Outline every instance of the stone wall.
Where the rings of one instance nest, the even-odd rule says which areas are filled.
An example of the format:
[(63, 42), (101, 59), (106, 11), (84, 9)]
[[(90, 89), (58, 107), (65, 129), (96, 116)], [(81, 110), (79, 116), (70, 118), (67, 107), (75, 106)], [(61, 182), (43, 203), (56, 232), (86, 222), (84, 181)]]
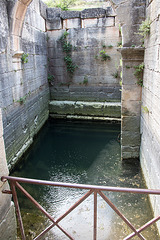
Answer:
[[(142, 87), (138, 84), (138, 80), (135, 74), (136, 67), (143, 63), (144, 59), (144, 48), (134, 47), (122, 48), (121, 50), (123, 62), (123, 72), (122, 91), (122, 95), (121, 104), (122, 102), (121, 113), (122, 120), (121, 129), (121, 152), (122, 160), (126, 160), (130, 159), (133, 161), (139, 158), (140, 146), (140, 127), (141, 105), (141, 97)], [(141, 77), (143, 76), (138, 76)]]
[[(16, 238), (16, 221), (14, 207), (13, 203), (11, 201), (11, 195), (6, 194), (2, 194), (2, 191), (5, 190), (9, 190), (9, 187), (7, 182), (4, 183), (0, 181), (0, 239), (4, 239), (15, 240)], [(8, 169), (6, 159), (4, 142), (3, 137), (3, 128), (2, 117), (1, 108), (0, 110), (0, 177), (3, 176), (7, 176), (9, 172)]]
[[(146, 181), (148, 187), (153, 188), (160, 189), (160, 120), (159, 122), (160, 114), (160, 59), (160, 0), (155, 0), (151, 1), (147, 1), (146, 17), (151, 20), (150, 30), (150, 34), (146, 37), (145, 42), (145, 56), (144, 61), (145, 65), (144, 74), (142, 94), (142, 103), (141, 126), (141, 162), (143, 171)], [(154, 212), (156, 216), (160, 214), (160, 197), (151, 196), (151, 200)], [(160, 230), (160, 223), (159, 228)]]
[[(117, 50), (117, 45), (121, 40), (118, 22), (114, 10), (109, 6), (106, 10), (101, 8), (95, 9), (86, 9), (81, 12), (75, 11), (68, 12), (57, 9), (47, 9), (47, 21), (46, 23), (48, 38), (49, 75), (53, 78), (51, 82), (50, 93), (51, 91), (51, 100), (94, 101), (120, 101), (121, 95), (119, 81), (120, 70), (119, 66), (120, 62), (120, 54)], [(72, 47), (71, 57), (73, 61), (77, 66), (73, 75), (67, 72), (66, 66), (64, 60), (65, 55), (62, 49), (61, 36), (67, 31), (68, 35), (66, 40), (71, 43)], [(110, 56), (110, 60), (103, 61), (100, 51), (103, 51)]]
[[(23, 29), (17, 30), (18, 23), (16, 22), (18, 18), (23, 18), (23, 10), (25, 6), (22, 2), (17, 1), (6, 1), (4, 0), (0, 2), (0, 6), (2, 17), (0, 24), (0, 33), (1, 37), (0, 46), (0, 50), (1, 54), (0, 59), (0, 106), (2, 110), (4, 133), (4, 139), (6, 151), (6, 155), (9, 168), (19, 159), (32, 142), (34, 136), (42, 126), (48, 117), (48, 108), (49, 92), (47, 76), (47, 48), (45, 30), (45, 21), (40, 13), (39, 0), (35, 0), (28, 6), (23, 25)], [(23, 52), (28, 54), (28, 62), (24, 64), (21, 60)], [(13, 40), (18, 39), (19, 44), (15, 45)], [(13, 14), (14, 12), (16, 15), (15, 20)], [(14, 21), (17, 24), (14, 26)]]

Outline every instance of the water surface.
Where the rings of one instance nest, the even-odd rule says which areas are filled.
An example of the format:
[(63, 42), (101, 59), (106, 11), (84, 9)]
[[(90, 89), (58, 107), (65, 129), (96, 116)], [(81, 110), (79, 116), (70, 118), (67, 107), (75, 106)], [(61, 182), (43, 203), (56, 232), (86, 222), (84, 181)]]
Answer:
[[(49, 121), (41, 131), (27, 155), (11, 175), (22, 177), (64, 182), (98, 185), (128, 187), (132, 187), (145, 188), (145, 185), (141, 170), (138, 162), (126, 163), (121, 161), (120, 155), (120, 124), (115, 124), (84, 122)], [(56, 219), (59, 217), (87, 192), (83, 190), (60, 188), (56, 188), (45, 186), (43, 187), (23, 184), (23, 185), (36, 200)], [(152, 218), (152, 214), (148, 199), (145, 195), (112, 193), (108, 192), (106, 195), (131, 222), (138, 228)], [(91, 196), (59, 223), (65, 229), (73, 236), (75, 240), (88, 240), (93, 239), (93, 196)], [(102, 199), (98, 196), (98, 240), (120, 240), (127, 236), (131, 231)], [(26, 231), (27, 239), (31, 239), (44, 228), (44, 226), (51, 223), (25, 198), (19, 193), (20, 204)], [(54, 226), (45, 239), (62, 240), (69, 239)], [(158, 240), (156, 228), (153, 226), (143, 232), (146, 239), (151, 239)], [(135, 237), (132, 239), (139, 239)]]

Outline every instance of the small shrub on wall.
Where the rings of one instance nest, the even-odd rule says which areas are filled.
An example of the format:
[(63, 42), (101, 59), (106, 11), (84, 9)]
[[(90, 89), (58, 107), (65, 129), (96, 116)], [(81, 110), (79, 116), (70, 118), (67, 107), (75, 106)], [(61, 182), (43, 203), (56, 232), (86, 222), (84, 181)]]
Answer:
[(69, 76), (73, 76), (73, 75), (75, 71), (75, 70), (78, 66), (73, 62), (71, 54), (72, 49), (72, 45), (67, 39), (67, 37), (69, 33), (66, 30), (63, 35), (62, 35), (60, 39), (62, 46), (63, 51), (65, 54), (64, 60), (66, 64), (67, 70), (67, 72), (71, 75)]

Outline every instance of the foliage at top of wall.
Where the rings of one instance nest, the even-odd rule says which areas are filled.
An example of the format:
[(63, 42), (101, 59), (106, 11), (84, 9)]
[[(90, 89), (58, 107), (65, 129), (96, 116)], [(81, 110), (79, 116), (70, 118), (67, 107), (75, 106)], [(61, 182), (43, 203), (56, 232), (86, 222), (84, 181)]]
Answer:
[(48, 7), (53, 8), (51, 7), (56, 7), (60, 8), (64, 11), (68, 10), (69, 8), (69, 7), (73, 6), (73, 4), (78, 0), (53, 0), (55, 1), (51, 0), (48, 0), (44, 3), (46, 3)]
[(151, 23), (150, 19), (146, 19), (146, 20), (141, 22), (143, 23), (140, 25), (138, 34), (142, 36), (142, 40), (143, 42), (145, 38), (149, 35), (150, 31), (150, 27)]
[(66, 30), (61, 37), (60, 39), (62, 46), (63, 51), (65, 54), (64, 60), (66, 64), (68, 74), (69, 73), (72, 77), (73, 75), (75, 70), (78, 66), (75, 64), (74, 63), (71, 56), (72, 46), (72, 45), (67, 39), (67, 37), (69, 34)]

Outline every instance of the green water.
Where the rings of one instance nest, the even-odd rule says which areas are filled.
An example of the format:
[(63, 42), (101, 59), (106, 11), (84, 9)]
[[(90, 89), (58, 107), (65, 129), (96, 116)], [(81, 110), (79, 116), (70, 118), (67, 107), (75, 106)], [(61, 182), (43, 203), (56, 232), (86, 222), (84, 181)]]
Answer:
[[(48, 121), (48, 122), (35, 140), (34, 144), (24, 159), (14, 171), (11, 175), (22, 177), (64, 182), (88, 184), (112, 186), (145, 188), (145, 186), (140, 167), (138, 162), (128, 163), (122, 162), (120, 158), (120, 145), (119, 141), (120, 131), (120, 124), (108, 124), (76, 122)], [(44, 186), (24, 185), (25, 189), (56, 219), (59, 217), (87, 192), (86, 191), (62, 188), (55, 188)], [(131, 222), (138, 228), (152, 218), (152, 214), (148, 199), (145, 195), (110, 193), (105, 194)], [(93, 239), (93, 196), (91, 196), (59, 223), (65, 229), (73, 236), (75, 240), (88, 240)], [(128, 228), (106, 203), (98, 196), (98, 236), (97, 240), (120, 240), (132, 232)], [(18, 191), (20, 205), (24, 222), (27, 239), (31, 239), (43, 230), (45, 226), (51, 223), (23, 196)], [(54, 227), (44, 239), (63, 240), (69, 239), (55, 227)], [(143, 232), (146, 239), (151, 239), (158, 240), (159, 238), (156, 231), (156, 227), (152, 226)], [(135, 237), (132, 239), (139, 239)]]

